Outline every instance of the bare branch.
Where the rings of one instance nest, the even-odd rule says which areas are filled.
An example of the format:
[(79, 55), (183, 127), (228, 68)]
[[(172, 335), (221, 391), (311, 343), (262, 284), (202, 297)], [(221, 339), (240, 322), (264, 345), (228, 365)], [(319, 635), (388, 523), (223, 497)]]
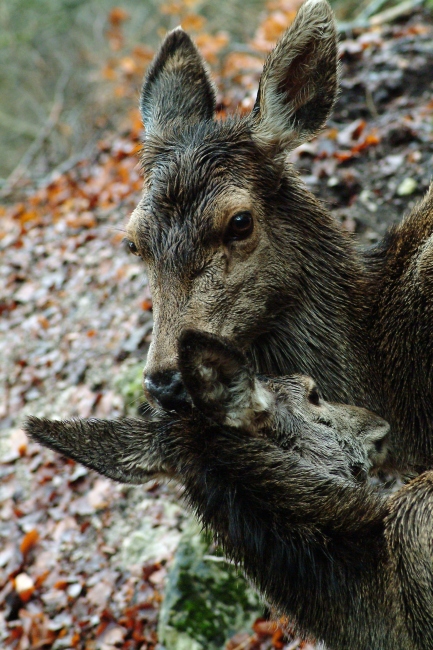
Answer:
[(5, 196), (9, 195), (16, 185), (26, 173), (34, 158), (58, 122), (64, 106), (64, 92), (71, 75), (70, 70), (64, 70), (57, 81), (52, 108), (43, 127), (35, 139), (25, 153), (18, 164), (6, 180), (5, 184), (0, 193), (0, 197), (4, 198)]

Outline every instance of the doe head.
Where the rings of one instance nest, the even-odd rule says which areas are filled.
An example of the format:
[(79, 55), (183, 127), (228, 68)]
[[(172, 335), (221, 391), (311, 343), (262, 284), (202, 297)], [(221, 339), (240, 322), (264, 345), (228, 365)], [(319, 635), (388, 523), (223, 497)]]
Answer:
[(177, 341), (182, 330), (194, 328), (225, 336), (244, 350), (269, 327), (272, 319), (278, 316), (283, 288), (289, 284), (294, 304), (301, 284), (302, 248), (299, 243), (311, 226), (307, 214), (314, 202), (286, 163), (286, 153), (318, 132), (323, 126), (333, 106), (337, 91), (337, 41), (333, 14), (326, 0), (307, 0), (300, 9), (295, 20), (268, 57), (260, 81), (256, 102), (250, 114), (221, 121), (215, 119), (216, 93), (205, 63), (190, 37), (179, 28), (169, 33), (147, 72), (142, 91), (140, 104), (145, 130), (142, 164), (145, 176), (143, 197), (131, 217), (127, 231), (127, 243), (130, 251), (144, 259), (153, 300), (154, 330), (145, 371), (145, 391), (150, 401), (168, 409), (181, 410), (187, 398), (178, 369)]

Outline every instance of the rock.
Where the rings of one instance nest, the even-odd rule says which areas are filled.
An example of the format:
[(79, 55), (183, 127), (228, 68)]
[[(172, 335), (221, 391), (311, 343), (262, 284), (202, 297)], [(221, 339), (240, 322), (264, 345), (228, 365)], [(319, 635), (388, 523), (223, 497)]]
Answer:
[(145, 402), (145, 399), (143, 391), (143, 370), (145, 363), (145, 358), (142, 361), (131, 364), (133, 365), (125, 363), (123, 368), (116, 378), (114, 383), (116, 389), (123, 398), (127, 414), (131, 414), (135, 415), (139, 404)]
[(249, 585), (238, 569), (223, 559), (209, 554), (210, 544), (205, 535), (201, 533), (197, 523), (191, 520), (183, 535), (170, 572), (160, 615), (158, 629), (159, 639), (165, 650), (219, 650), (225, 647), (226, 642), (236, 632), (249, 630), (256, 619), (263, 614), (263, 606), (259, 597)]
[(166, 561), (171, 557), (178, 545), (181, 537), (181, 533), (176, 525), (183, 511), (180, 506), (165, 499), (157, 502), (150, 498), (142, 500), (140, 511), (141, 515), (136, 527), (124, 540), (119, 559), (122, 566), (127, 568), (133, 565), (141, 565), (151, 562), (159, 562)]

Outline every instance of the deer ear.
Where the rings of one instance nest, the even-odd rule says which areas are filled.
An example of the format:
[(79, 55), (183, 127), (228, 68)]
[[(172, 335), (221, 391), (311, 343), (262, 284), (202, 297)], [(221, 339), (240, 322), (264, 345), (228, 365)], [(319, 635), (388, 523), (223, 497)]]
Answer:
[(270, 54), (265, 64), (259, 86), (256, 102), (250, 117), (252, 124), (253, 137), (263, 146), (270, 148), (276, 153), (284, 149), (292, 149), (315, 135), (324, 125), (334, 105), (338, 88), (338, 68), (337, 35), (333, 14), (327, 0), (307, 0), (301, 7), (293, 23)]
[(216, 93), (205, 63), (191, 39), (181, 28), (177, 28), (167, 35), (147, 72), (141, 93), (140, 106), (143, 122), (147, 131), (160, 132), (168, 123), (180, 120), (190, 122), (213, 119), (216, 102)]
[(180, 336), (179, 347), (179, 365), (184, 384), (196, 408), (207, 416), (220, 424), (249, 429), (254, 428), (257, 416), (268, 409), (272, 401), (272, 396), (256, 378), (245, 356), (227, 341), (216, 336), (194, 330), (187, 330)]
[(145, 482), (154, 475), (165, 471), (153, 444), (158, 437), (158, 433), (161, 428), (161, 421), (150, 422), (139, 419), (126, 418), (122, 420), (81, 419), (61, 421), (50, 420), (43, 418), (27, 417), (23, 428), (30, 438), (114, 480), (124, 483), (139, 484)]

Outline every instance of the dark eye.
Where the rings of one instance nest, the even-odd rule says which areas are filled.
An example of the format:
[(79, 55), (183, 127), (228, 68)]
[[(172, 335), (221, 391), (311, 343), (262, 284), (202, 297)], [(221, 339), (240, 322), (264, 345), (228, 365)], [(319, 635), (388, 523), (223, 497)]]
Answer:
[(126, 238), (125, 239), (124, 237), (123, 242), (128, 252), (129, 252), (139, 257), (139, 253), (137, 248), (134, 242), (133, 241)]
[(316, 406), (320, 406), (320, 394), (317, 388), (318, 387), (313, 387), (310, 392), (308, 396), (308, 401), (312, 404)]
[(226, 241), (236, 241), (245, 239), (250, 236), (253, 230), (253, 218), (250, 212), (244, 211), (246, 212), (241, 212), (232, 217), (228, 226), (225, 237)]

